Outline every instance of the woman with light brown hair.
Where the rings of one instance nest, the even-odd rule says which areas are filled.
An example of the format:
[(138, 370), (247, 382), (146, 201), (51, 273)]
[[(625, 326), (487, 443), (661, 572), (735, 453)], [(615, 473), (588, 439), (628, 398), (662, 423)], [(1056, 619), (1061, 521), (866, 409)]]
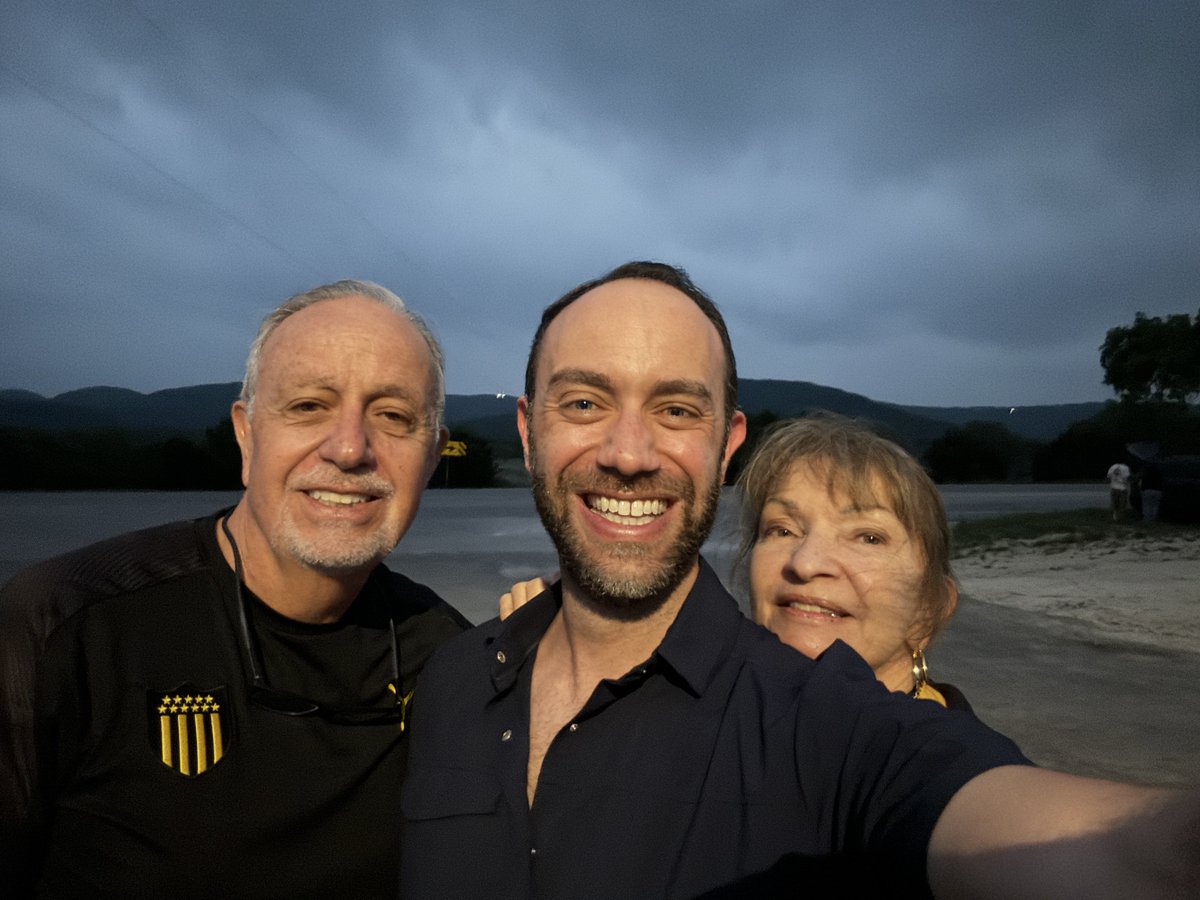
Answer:
[(737, 566), (748, 582), (753, 618), (803, 654), (814, 658), (839, 638), (860, 653), (888, 688), (953, 707), (970, 707), (954, 687), (930, 682), (924, 656), (928, 644), (954, 613), (959, 593), (951, 571), (949, 529), (939, 492), (917, 461), (904, 450), (853, 419), (821, 416), (778, 422), (763, 435), (737, 482), (741, 498), (741, 537)]

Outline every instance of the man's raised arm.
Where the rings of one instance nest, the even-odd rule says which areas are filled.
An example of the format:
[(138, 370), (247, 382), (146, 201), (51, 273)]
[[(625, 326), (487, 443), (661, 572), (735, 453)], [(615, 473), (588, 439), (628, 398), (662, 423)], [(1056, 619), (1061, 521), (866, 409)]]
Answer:
[(1194, 898), (1200, 896), (1200, 797), (1198, 793), (1134, 786), (1029, 767), (1011, 766), (990, 770), (969, 781), (953, 798), (938, 820), (928, 848), (929, 883), (937, 898), (1044, 897), (1164, 897)]

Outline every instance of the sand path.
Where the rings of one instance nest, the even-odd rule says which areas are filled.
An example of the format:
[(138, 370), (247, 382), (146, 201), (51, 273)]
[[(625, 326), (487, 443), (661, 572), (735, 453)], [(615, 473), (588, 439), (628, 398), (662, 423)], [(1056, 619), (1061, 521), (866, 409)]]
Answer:
[(964, 597), (951, 628), (929, 655), (933, 673), (962, 687), (981, 718), (1015, 739), (1035, 762), (1070, 771), (1158, 783), (1200, 783), (1200, 542), (1171, 536), (1075, 544), (1047, 537), (1035, 542), (1012, 543), (954, 561)]

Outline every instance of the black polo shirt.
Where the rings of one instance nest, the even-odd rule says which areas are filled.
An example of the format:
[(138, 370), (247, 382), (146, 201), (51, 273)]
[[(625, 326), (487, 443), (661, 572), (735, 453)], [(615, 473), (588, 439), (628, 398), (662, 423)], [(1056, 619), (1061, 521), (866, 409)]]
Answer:
[[(127, 534), (35, 565), (16, 575), (0, 592), (0, 897), (257, 898), (393, 897), (399, 827), (394, 809), (405, 767), (407, 736), (395, 723), (349, 725), (314, 716), (292, 717), (251, 703), (246, 654), (240, 636), (235, 576), (218, 549), (215, 515)], [(400, 696), (408, 696), (431, 649), (470, 624), (427, 588), (379, 565), (340, 622), (319, 626), (287, 620), (251, 599), (250, 617), (272, 685), (334, 705), (377, 707), (394, 696), (391, 622), (395, 622), (401, 672)]]
[(403, 828), (400, 893), (404, 897), (695, 897), (711, 892), (733, 896), (841, 892), (864, 881), (885, 886), (893, 896), (925, 891), (925, 854), (931, 830), (949, 799), (969, 779), (994, 766), (1027, 762), (1014, 745), (969, 715), (886, 692), (860, 657), (840, 642), (812, 662), (745, 618), (709, 567), (702, 562), (699, 578), (656, 653), (619, 680), (603, 682), (547, 750), (532, 810), (526, 800), (530, 681), (537, 645), (561, 603), (556, 591), (546, 592), (501, 624), (495, 620), (454, 639), (435, 654), (422, 676), (414, 713), (409, 768), (402, 794)]

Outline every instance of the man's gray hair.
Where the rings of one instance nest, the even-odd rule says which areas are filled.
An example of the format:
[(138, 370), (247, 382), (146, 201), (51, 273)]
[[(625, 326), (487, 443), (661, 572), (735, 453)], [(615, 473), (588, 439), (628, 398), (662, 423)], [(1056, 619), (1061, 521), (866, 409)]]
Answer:
[(249, 351), (240, 396), (248, 414), (252, 415), (262, 352), (267, 341), (276, 328), (290, 316), (318, 302), (353, 296), (363, 296), (376, 301), (400, 315), (414, 326), (425, 342), (429, 351), (434, 379), (434, 407), (433, 426), (439, 431), (443, 424), (445, 403), (444, 386), (444, 356), (440, 345), (423, 319), (409, 308), (400, 297), (382, 286), (372, 282), (347, 279), (317, 287), (288, 299), (273, 310), (263, 321)]

